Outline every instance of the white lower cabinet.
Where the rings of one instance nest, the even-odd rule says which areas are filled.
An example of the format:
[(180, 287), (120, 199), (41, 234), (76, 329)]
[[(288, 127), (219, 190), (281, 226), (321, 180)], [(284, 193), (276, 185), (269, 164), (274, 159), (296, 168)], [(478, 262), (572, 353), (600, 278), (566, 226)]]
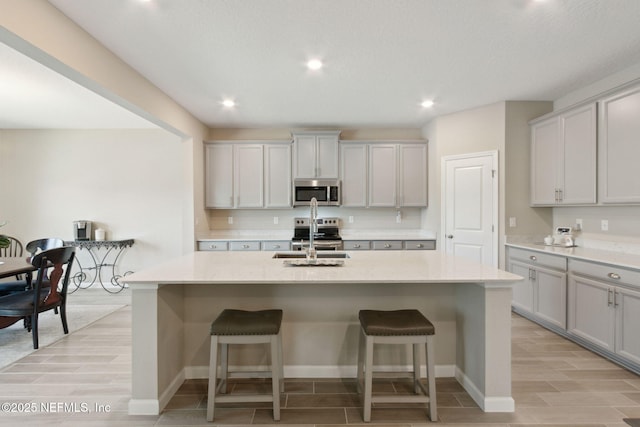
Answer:
[(510, 258), (510, 271), (526, 279), (514, 286), (512, 306), (527, 311), (538, 319), (544, 321), (562, 329), (566, 329), (566, 282), (567, 275), (565, 271), (535, 264), (539, 261), (540, 255), (529, 255), (527, 258), (529, 262), (515, 258)]
[(607, 265), (596, 264), (579, 261), (570, 261), (568, 320), (568, 332), (594, 345), (599, 349), (607, 351), (632, 363), (640, 365), (640, 334), (637, 329), (640, 324), (640, 286), (636, 289), (640, 276), (640, 272)]

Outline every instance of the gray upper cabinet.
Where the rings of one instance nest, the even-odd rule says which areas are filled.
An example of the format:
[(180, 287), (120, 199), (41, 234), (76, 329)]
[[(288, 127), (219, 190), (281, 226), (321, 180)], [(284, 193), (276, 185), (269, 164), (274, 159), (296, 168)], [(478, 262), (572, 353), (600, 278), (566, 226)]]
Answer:
[(640, 85), (639, 85), (600, 100), (600, 116), (601, 122), (599, 151), (600, 161), (600, 202), (605, 203), (640, 203), (640, 168), (638, 168), (638, 160), (640, 156)]
[(531, 125), (531, 206), (586, 205), (596, 203), (596, 180), (597, 172), (596, 165), (597, 145), (596, 104), (592, 103), (569, 110), (557, 115), (533, 121)]
[(339, 144), (339, 139), (340, 131), (303, 131), (293, 133), (294, 149), (293, 160), (294, 178), (338, 178)]
[(205, 147), (205, 155), (206, 161), (205, 172), (206, 178), (205, 200), (207, 208), (228, 209), (244, 208), (248, 209), (263, 208), (285, 208), (291, 206), (291, 141), (280, 142), (260, 143), (249, 141), (220, 141), (207, 143)]

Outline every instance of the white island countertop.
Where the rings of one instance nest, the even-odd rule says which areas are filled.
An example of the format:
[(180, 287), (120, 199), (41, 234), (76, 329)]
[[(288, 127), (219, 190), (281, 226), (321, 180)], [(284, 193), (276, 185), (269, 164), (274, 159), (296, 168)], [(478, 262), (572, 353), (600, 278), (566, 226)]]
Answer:
[[(417, 309), (424, 313), (436, 327), (436, 375), (456, 378), (484, 412), (513, 412), (510, 369), (512, 288), (522, 280), (521, 276), (436, 251), (398, 250), (394, 251), (350, 251), (342, 266), (308, 267), (286, 266), (282, 258), (274, 259), (271, 251), (197, 251), (124, 277), (122, 281), (130, 287), (132, 296), (132, 397), (129, 403), (129, 414), (159, 414), (186, 378), (208, 378), (210, 323), (225, 308), (254, 310), (275, 307), (283, 310), (284, 375), (291, 378), (325, 377), (330, 378), (354, 378), (357, 370), (357, 346), (359, 341), (358, 310), (363, 308), (384, 310)], [(406, 353), (390, 355), (383, 352), (376, 356), (380, 366), (409, 363)], [(248, 368), (262, 364), (262, 351), (244, 353), (241, 365)]]
[(126, 283), (134, 286), (139, 283), (170, 284), (222, 283), (245, 284), (274, 284), (337, 283), (480, 283), (495, 286), (501, 283), (509, 287), (516, 281), (522, 280), (520, 276), (460, 258), (446, 255), (439, 251), (358, 251), (348, 252), (348, 257), (342, 266), (286, 266), (283, 259), (272, 259), (274, 252), (257, 251), (253, 252), (210, 252), (202, 251), (192, 253), (166, 262), (161, 265), (127, 276)]

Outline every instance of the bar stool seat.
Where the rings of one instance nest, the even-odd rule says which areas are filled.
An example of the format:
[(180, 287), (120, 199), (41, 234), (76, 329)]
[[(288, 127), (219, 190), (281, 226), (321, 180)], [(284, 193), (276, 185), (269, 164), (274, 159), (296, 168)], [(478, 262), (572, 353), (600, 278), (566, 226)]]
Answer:
[[(215, 404), (225, 402), (273, 402), (273, 416), (275, 421), (280, 420), (280, 393), (283, 388), (283, 379), (281, 325), (283, 315), (283, 311), (279, 309), (252, 311), (225, 309), (213, 322), (210, 329), (211, 339), (208, 392), (207, 411), (207, 421), (212, 422), (214, 417)], [(228, 364), (228, 344), (261, 344), (270, 344), (271, 370), (250, 372), (244, 371), (229, 371)], [(227, 394), (227, 379), (240, 377), (265, 378), (271, 378), (272, 386), (272, 394), (245, 394), (239, 395)], [(218, 379), (218, 350), (220, 350), (220, 375)]]
[[(433, 340), (435, 333), (435, 327), (420, 311), (412, 309), (390, 311), (372, 310), (360, 310), (359, 315), (361, 330), (358, 357), (358, 371), (357, 375), (358, 387), (360, 391), (364, 372), (363, 418), (366, 423), (370, 421), (372, 403), (428, 403), (429, 417), (432, 422), (437, 421), (437, 411), (435, 381), (434, 354)], [(413, 344), (413, 381), (414, 395), (372, 395), (373, 369), (373, 354), (374, 344)], [(428, 391), (420, 380), (420, 348), (421, 344), (425, 344)]]

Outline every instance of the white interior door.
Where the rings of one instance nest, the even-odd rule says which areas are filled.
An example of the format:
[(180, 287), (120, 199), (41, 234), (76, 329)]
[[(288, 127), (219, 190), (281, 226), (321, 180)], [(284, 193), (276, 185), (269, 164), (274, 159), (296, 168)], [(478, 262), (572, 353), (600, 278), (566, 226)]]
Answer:
[(498, 196), (497, 151), (487, 153), (478, 153), (459, 156), (443, 156), (442, 172), (443, 240), (446, 253), (469, 258), (488, 265), (497, 266)]

